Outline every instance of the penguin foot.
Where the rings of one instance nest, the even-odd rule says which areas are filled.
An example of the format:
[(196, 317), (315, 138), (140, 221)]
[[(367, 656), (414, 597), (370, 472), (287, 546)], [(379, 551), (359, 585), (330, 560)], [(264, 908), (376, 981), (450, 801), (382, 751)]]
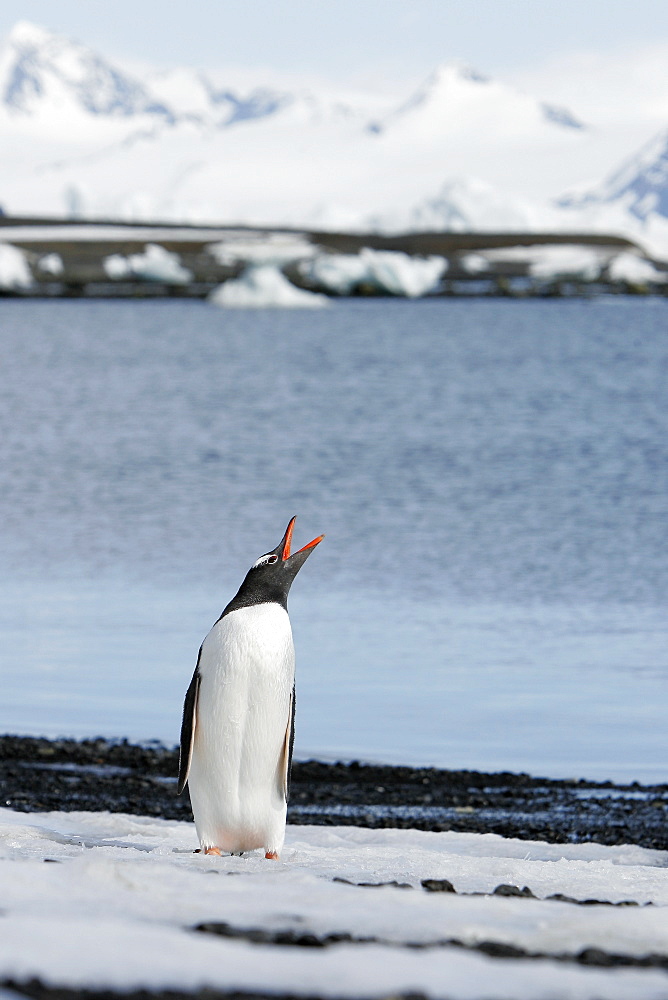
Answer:
[(218, 847), (209, 847), (204, 850), (204, 855), (212, 855), (221, 856), (223, 851)]
[(277, 852), (270, 851), (265, 853), (265, 859), (270, 860), (279, 860), (279, 856)]

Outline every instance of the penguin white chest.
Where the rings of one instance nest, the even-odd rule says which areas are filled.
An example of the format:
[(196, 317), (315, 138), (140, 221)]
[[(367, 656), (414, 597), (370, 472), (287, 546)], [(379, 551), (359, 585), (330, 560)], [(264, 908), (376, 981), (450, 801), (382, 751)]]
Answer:
[(200, 682), (189, 784), (191, 800), (200, 843), (205, 847), (218, 847), (226, 851), (244, 851), (260, 847), (279, 853), (284, 839), (286, 812), (285, 780), (288, 764), (294, 678), (294, 650), (289, 619), (286, 610), (276, 603), (266, 603), (233, 610), (216, 623), (204, 641), (199, 662)]

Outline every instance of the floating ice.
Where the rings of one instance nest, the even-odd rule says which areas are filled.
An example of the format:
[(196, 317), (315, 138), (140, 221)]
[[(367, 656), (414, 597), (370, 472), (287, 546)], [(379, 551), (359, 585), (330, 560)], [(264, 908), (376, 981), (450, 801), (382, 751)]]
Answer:
[[(575, 961), (585, 947), (634, 958), (668, 953), (668, 855), (628, 845), (615, 847), (519, 841), (488, 835), (333, 827), (289, 826), (282, 861), (266, 862), (259, 851), (233, 858), (193, 855), (197, 842), (193, 824), (138, 816), (89, 812), (24, 814), (0, 808), (0, 858), (3, 863), (3, 932), (0, 938), (0, 979), (26, 980), (37, 976), (47, 984), (85, 988), (255, 991), (358, 998), (413, 992), (469, 1000), (490, 996), (505, 1000), (545, 1000), (559, 996), (575, 1000), (654, 1000), (665, 995), (665, 971), (649, 968), (591, 968)], [(348, 934), (353, 940), (320, 949), (249, 943), (242, 933), (253, 929), (322, 937)], [(475, 950), (486, 941), (545, 958), (492, 958)], [(576, 905), (546, 898), (557, 893), (577, 899), (635, 902), (637, 906)], [(223, 923), (241, 935), (236, 939), (192, 932), (198, 924)], [(530, 887), (536, 898), (490, 895), (499, 883)], [(425, 878), (451, 880), (456, 893), (425, 892), (420, 885)], [(413, 888), (367, 888), (394, 881)]]
[(178, 254), (170, 252), (160, 245), (151, 243), (147, 245), (143, 254), (132, 255), (128, 258), (130, 266), (134, 275), (145, 280), (158, 281), (176, 285), (184, 285), (192, 280), (193, 274), (181, 265)]
[(471, 274), (479, 274), (488, 271), (490, 267), (490, 261), (484, 255), (477, 253), (470, 253), (462, 256), (459, 262), (465, 271)]
[(181, 265), (178, 254), (170, 252), (158, 244), (150, 243), (146, 245), (144, 253), (131, 255), (126, 257), (118, 254), (106, 257), (102, 263), (107, 276), (113, 280), (119, 280), (131, 278), (138, 278), (149, 281), (155, 281), (175, 285), (184, 285), (191, 281), (193, 277), (192, 273)]
[(302, 265), (302, 273), (332, 293), (342, 295), (348, 294), (363, 283), (383, 293), (412, 298), (423, 296), (434, 290), (447, 268), (447, 261), (439, 255), (421, 259), (399, 251), (381, 251), (363, 247), (358, 255), (319, 254), (312, 261)]
[(103, 263), (103, 268), (107, 277), (113, 280), (120, 280), (132, 277), (132, 272), (129, 259), (123, 255), (117, 254), (113, 254), (104, 258)]
[(348, 295), (367, 279), (368, 273), (368, 266), (359, 254), (333, 254), (327, 253), (319, 255), (309, 262), (305, 262), (300, 269), (303, 275), (333, 294), (340, 295)]
[(64, 270), (64, 266), (62, 258), (59, 253), (54, 252), (46, 254), (39, 259), (37, 266), (41, 272), (55, 276), (60, 276)]
[(322, 308), (329, 304), (327, 297), (300, 289), (291, 284), (274, 263), (248, 264), (239, 278), (226, 281), (209, 295), (209, 300), (212, 304), (229, 308)]
[(436, 256), (425, 258), (412, 257), (402, 252), (376, 251), (366, 248), (361, 251), (361, 257), (368, 265), (370, 277), (381, 288), (392, 294), (413, 298), (423, 296), (434, 290), (447, 268), (447, 263), (444, 258)]
[(668, 272), (658, 271), (651, 262), (631, 252), (622, 252), (613, 259), (609, 267), (609, 276), (614, 281), (624, 281), (634, 284), (648, 284), (665, 283), (668, 279)]
[(32, 284), (32, 276), (25, 255), (22, 250), (8, 243), (0, 243), (0, 289), (9, 290), (29, 288)]

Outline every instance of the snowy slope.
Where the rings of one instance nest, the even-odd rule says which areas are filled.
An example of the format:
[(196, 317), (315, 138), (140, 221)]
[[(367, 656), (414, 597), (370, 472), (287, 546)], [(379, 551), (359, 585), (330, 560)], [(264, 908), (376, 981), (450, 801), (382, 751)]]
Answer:
[[(668, 855), (631, 846), (559, 845), (502, 839), (498, 836), (348, 828), (290, 827), (282, 862), (268, 863), (257, 853), (238, 858), (208, 858), (192, 854), (196, 841), (193, 825), (106, 813), (22, 814), (0, 809), (0, 856), (3, 872), (3, 933), (0, 937), (0, 978), (40, 977), (48, 983), (65, 985), (194, 989), (202, 986), (341, 997), (377, 996), (410, 991), (462, 1000), (486, 997), (636, 1000), (666, 997), (667, 972), (649, 967), (590, 968), (576, 957), (587, 948), (637, 961), (646, 955), (668, 956)], [(298, 935), (350, 935), (350, 940), (320, 948), (248, 942), (249, 930)], [(537, 899), (489, 895), (500, 884), (530, 887)], [(427, 892), (421, 886), (422, 879), (450, 879), (457, 892)], [(490, 957), (478, 948), (484, 942), (516, 948), (515, 957)], [(196, 925), (215, 922), (227, 924), (227, 937), (192, 932)], [(639, 906), (602, 906), (602, 902), (632, 901)], [(573, 900), (598, 899), (599, 905), (578, 906)], [(392, 880), (411, 887), (372, 887)], [(547, 899), (556, 892), (571, 897), (572, 902)]]

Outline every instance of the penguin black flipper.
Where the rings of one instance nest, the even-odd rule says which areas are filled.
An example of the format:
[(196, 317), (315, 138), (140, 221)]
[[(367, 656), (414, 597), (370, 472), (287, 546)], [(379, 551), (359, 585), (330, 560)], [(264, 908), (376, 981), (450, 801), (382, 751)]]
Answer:
[(201, 680), (199, 669), (200, 660), (202, 651), (200, 646), (196, 667), (190, 684), (185, 697), (180, 739), (179, 774), (176, 794), (180, 795), (183, 791), (187, 782), (190, 768), (196, 726), (198, 694)]
[(294, 726), (296, 702), (295, 695), (295, 688), (293, 684), (293, 689), (290, 698), (290, 706), (288, 714), (288, 722), (277, 774), (279, 790), (279, 794), (283, 795), (287, 804), (289, 798), (291, 771), (294, 742)]

